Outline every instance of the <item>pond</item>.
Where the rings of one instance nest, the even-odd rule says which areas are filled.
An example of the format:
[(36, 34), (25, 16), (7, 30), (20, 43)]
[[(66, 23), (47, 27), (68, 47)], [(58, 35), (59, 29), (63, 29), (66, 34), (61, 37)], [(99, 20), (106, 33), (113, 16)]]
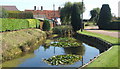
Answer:
[[(87, 63), (96, 56), (100, 54), (100, 53), (99, 49), (96, 48), (87, 44), (82, 42), (81, 45), (82, 46), (74, 47), (64, 47), (48, 46), (40, 45), (38, 49), (34, 50), (34, 53), (26, 54), (25, 56), (12, 60), (4, 62), (3, 65), (5, 67), (78, 67), (82, 66), (82, 65)], [(65, 55), (68, 54), (80, 55), (82, 56), (82, 60), (78, 61), (73, 64), (69, 65), (56, 65), (58, 66), (54, 65), (50, 65), (44, 62), (43, 59), (47, 59), (53, 56), (61, 55)]]

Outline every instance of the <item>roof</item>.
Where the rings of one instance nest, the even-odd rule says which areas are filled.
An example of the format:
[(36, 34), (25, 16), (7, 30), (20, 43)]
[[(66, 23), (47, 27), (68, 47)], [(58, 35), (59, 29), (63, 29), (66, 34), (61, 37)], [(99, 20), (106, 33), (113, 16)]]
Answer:
[[(55, 11), (51, 10), (24, 10), (27, 11), (31, 11), (35, 17), (36, 19), (36, 17), (41, 18), (44, 18), (51, 19), (55, 17), (60, 17), (60, 12), (56, 10)], [(38, 16), (39, 16), (40, 17), (38, 17)]]
[(5, 9), (5, 10), (12, 11), (20, 11), (15, 7), (17, 6), (0, 6), (1, 7)]

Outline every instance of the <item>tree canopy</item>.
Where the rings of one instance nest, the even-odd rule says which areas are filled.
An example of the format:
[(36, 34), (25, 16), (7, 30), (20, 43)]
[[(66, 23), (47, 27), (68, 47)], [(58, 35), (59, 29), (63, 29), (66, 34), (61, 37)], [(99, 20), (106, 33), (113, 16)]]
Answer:
[(96, 24), (97, 22), (99, 17), (100, 9), (101, 8), (93, 8), (90, 12), (91, 17), (90, 20), (91, 21), (95, 22)]
[[(76, 2), (72, 3), (70, 2), (66, 2), (63, 8), (61, 8), (60, 12), (62, 24), (71, 24), (71, 20), (72, 8), (75, 3), (78, 7), (78, 9), (80, 9), (79, 13), (81, 14), (85, 11), (85, 7), (83, 7), (82, 8), (82, 2)], [(84, 3), (83, 5), (84, 6)]]
[(108, 26), (108, 25), (111, 21), (112, 19), (111, 10), (108, 4), (103, 4), (101, 10), (100, 9), (100, 14), (99, 18), (98, 23), (99, 28), (102, 29), (104, 26), (104, 28)]
[(73, 29), (75, 32), (81, 28), (81, 23), (80, 14), (80, 10), (78, 5), (76, 4), (74, 4), (72, 8), (71, 20), (71, 24), (73, 28)]

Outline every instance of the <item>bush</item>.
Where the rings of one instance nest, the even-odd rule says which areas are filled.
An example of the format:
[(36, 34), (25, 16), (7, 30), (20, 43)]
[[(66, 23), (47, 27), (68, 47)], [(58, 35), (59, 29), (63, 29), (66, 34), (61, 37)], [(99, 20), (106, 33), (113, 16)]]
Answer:
[(11, 19), (5, 18), (1, 18), (0, 21), (1, 21), (0, 24), (0, 32), (5, 31), (10, 31), (23, 29), (30, 28), (39, 28), (40, 27), (40, 23), (39, 20), (35, 19)]
[(110, 24), (109, 24), (107, 29), (118, 30), (120, 30), (120, 22), (110, 22)]
[(75, 32), (81, 29), (81, 26), (82, 22), (80, 18), (80, 10), (78, 5), (74, 4), (72, 8), (71, 20), (71, 24), (73, 28), (73, 29)]
[(25, 19), (32, 19), (33, 17), (33, 13), (31, 12), (17, 11), (7, 11), (8, 13), (8, 18), (12, 18)]
[(68, 31), (71, 32), (69, 31), (73, 32), (70, 30), (73, 30), (72, 26), (66, 25), (60, 25), (62, 26), (57, 26), (52, 29), (53, 31), (53, 33), (57, 34), (62, 35), (68, 32)]
[(27, 19), (29, 23), (29, 28), (36, 28), (36, 21), (33, 19)]
[(111, 10), (108, 4), (103, 4), (101, 9), (99, 18), (98, 23), (99, 28), (102, 29), (103, 29), (103, 28), (108, 26), (112, 19)]
[(36, 22), (36, 28), (40, 29), (40, 21), (38, 19), (34, 19)]
[(29, 28), (29, 24), (27, 20), (19, 19), (10, 19), (4, 18), (6, 19), (0, 19), (3, 21), (0, 23), (1, 25), (1, 30), (0, 31), (7, 31), (18, 30), (22, 29)]
[(43, 31), (49, 31), (50, 29), (50, 24), (48, 20), (44, 20), (43, 26), (42, 27)]

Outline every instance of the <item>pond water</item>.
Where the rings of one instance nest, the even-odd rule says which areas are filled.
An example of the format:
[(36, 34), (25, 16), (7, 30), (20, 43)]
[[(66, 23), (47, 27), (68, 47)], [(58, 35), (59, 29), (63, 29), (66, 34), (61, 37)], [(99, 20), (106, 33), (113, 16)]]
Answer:
[[(4, 67), (79, 67), (83, 65), (81, 64), (84, 64), (90, 61), (90, 59), (94, 58), (95, 56), (99, 55), (99, 49), (96, 48), (88, 45), (84, 43), (82, 43), (82, 46), (71, 48), (73, 47), (68, 48), (58, 47), (50, 46), (48, 47), (40, 45), (38, 49), (34, 50), (34, 53), (26, 54), (25, 56), (12, 60), (5, 62), (3, 64)], [(60, 55), (64, 55), (66, 54), (71, 54), (80, 55), (84, 58), (83, 59), (82, 61), (79, 61), (71, 65), (61, 65), (57, 66), (53, 65), (48, 65), (47, 63), (43, 62), (43, 59), (45, 59), (49, 58), (53, 56)]]

